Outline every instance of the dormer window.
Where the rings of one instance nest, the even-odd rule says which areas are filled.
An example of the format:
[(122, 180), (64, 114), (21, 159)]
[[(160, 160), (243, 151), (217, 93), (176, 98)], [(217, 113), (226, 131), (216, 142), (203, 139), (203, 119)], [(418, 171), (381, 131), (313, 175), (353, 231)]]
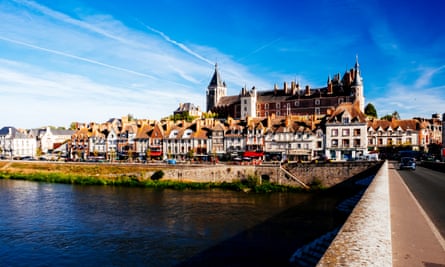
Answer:
[(342, 121), (344, 124), (348, 124), (350, 121), (349, 117), (344, 117), (343, 116)]

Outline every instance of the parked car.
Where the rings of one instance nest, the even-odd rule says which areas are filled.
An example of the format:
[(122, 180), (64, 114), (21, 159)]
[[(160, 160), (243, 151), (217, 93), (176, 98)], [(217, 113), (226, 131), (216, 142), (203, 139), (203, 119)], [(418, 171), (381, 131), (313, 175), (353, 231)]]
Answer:
[(399, 169), (401, 170), (404, 169), (408, 169), (415, 170), (416, 168), (416, 162), (415, 158), (411, 157), (402, 157), (400, 161)]

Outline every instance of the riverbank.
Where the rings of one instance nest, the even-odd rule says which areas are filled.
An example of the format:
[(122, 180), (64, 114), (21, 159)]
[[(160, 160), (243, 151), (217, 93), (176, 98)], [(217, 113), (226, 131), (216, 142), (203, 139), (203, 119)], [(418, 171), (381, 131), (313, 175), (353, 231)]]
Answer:
[[(274, 192), (306, 192), (308, 190), (287, 185), (281, 185), (262, 180), (254, 174), (248, 174), (242, 179), (234, 180), (230, 182), (223, 181), (207, 182), (200, 182), (188, 181), (187, 179), (175, 180), (163, 178), (165, 172), (175, 167), (167, 165), (118, 164), (106, 164), (102, 163), (98, 164), (76, 163), (40, 162), (2, 161), (0, 164), (0, 179), (12, 179), (33, 181), (40, 182), (88, 185), (97, 185), (120, 186), (142, 187), (158, 189), (173, 189), (177, 190), (196, 189), (219, 189), (249, 192), (263, 193)], [(308, 191), (317, 191), (323, 188), (318, 184), (314, 182)]]

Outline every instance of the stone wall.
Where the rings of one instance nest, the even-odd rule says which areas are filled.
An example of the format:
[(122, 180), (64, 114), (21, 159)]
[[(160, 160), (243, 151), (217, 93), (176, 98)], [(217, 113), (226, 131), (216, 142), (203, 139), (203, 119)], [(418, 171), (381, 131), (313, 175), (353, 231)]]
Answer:
[[(239, 181), (245, 179), (250, 175), (254, 175), (259, 177), (263, 180), (267, 180), (273, 183), (294, 186), (301, 186), (301, 182), (307, 185), (316, 182), (327, 188), (342, 182), (351, 177), (370, 168), (382, 164), (379, 162), (372, 162), (366, 161), (364, 162), (343, 162), (316, 164), (296, 164), (265, 164), (256, 166), (250, 165), (180, 165), (170, 166), (167, 168), (163, 168), (164, 174), (164, 179), (176, 181), (209, 182), (228, 182)], [(154, 172), (148, 172), (144, 175), (145, 179), (151, 176)], [(293, 177), (285, 173), (281, 168), (287, 170)]]

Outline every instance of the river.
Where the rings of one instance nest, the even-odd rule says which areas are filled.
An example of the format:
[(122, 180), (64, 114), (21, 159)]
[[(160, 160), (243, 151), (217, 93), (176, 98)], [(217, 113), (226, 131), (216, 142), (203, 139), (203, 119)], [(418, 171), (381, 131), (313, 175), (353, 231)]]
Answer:
[(217, 190), (187, 190), (183, 191), (104, 186), (87, 186), (41, 183), (13, 180), (0, 180), (0, 261), (2, 266), (206, 266), (242, 266), (247, 262), (258, 262), (257, 266), (268, 266), (272, 263), (286, 264), (293, 251), (316, 236), (341, 224), (344, 218), (335, 214), (335, 205), (345, 195), (333, 194), (285, 193), (259, 194)]

